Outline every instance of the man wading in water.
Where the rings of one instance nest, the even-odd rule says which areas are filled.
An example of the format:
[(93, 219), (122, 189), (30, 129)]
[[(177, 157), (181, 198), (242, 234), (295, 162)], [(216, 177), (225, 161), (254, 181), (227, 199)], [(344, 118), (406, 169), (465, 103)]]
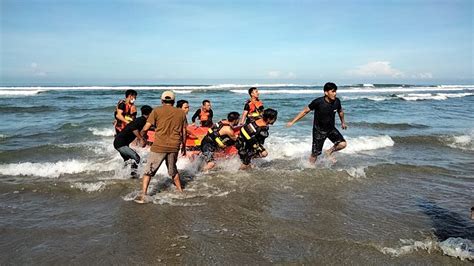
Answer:
[(142, 136), (153, 124), (156, 128), (155, 133), (155, 140), (151, 147), (144, 173), (142, 183), (142, 191), (134, 201), (138, 203), (146, 203), (146, 195), (151, 177), (155, 175), (163, 161), (166, 161), (166, 165), (168, 169), (168, 173), (174, 182), (178, 191), (182, 192), (180, 178), (176, 164), (180, 147), (183, 157), (186, 153), (186, 114), (182, 109), (173, 107), (175, 100), (175, 96), (173, 92), (169, 91), (164, 91), (161, 97), (162, 106), (155, 108), (150, 114), (144, 127), (141, 132)]
[(327, 137), (333, 142), (334, 146), (325, 151), (326, 156), (333, 162), (337, 161), (333, 156), (334, 152), (344, 149), (347, 144), (344, 138), (335, 126), (335, 113), (337, 112), (341, 121), (341, 128), (345, 130), (347, 127), (345, 123), (343, 110), (340, 101), (336, 96), (337, 86), (333, 82), (329, 82), (324, 85), (324, 92), (325, 96), (315, 99), (306, 107), (291, 121), (287, 123), (287, 127), (291, 127), (295, 123), (302, 118), (309, 112), (314, 110), (315, 114), (313, 124), (313, 129), (312, 150), (310, 158), (310, 163), (315, 163), (319, 155), (321, 154), (324, 143)]

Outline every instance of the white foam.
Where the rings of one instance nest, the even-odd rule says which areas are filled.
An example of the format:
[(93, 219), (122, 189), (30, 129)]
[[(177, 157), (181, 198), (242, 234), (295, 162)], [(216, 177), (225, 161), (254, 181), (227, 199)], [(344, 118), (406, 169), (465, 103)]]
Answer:
[[(356, 87), (358, 88), (338, 89), (338, 95), (346, 94), (375, 93), (391, 93), (402, 92), (406, 93), (413, 92), (425, 92), (448, 91), (457, 91), (474, 90), (474, 88), (466, 87), (455, 87), (451, 88), (437, 87), (408, 87), (410, 88), (402, 87), (379, 88), (363, 87), (364, 88)], [(320, 89), (275, 89), (271, 90), (267, 89), (259, 89), (260, 94), (312, 94), (323, 95), (323, 91)], [(438, 98), (442, 99), (444, 97), (462, 97), (472, 95), (472, 93), (459, 93), (459, 96), (455, 93), (451, 94), (436, 94), (438, 95), (424, 94), (417, 97), (430, 97)], [(230, 90), (231, 92), (241, 94), (248, 94), (248, 91), (243, 89), (236, 89), (234, 90)], [(376, 100), (385, 100), (390, 99), (390, 97), (384, 96), (379, 96), (384, 98), (373, 98)], [(399, 95), (399, 97), (412, 97), (409, 95)], [(369, 96), (365, 96), (361, 98), (366, 98)], [(413, 97), (416, 97), (414, 94)]]
[(393, 99), (393, 97), (389, 96), (373, 95), (375, 96), (343, 96), (342, 99), (345, 100), (352, 100), (365, 99), (373, 101), (383, 101)]
[(187, 94), (192, 93), (192, 90), (173, 90), (173, 92), (175, 92), (177, 94)]
[(441, 251), (445, 255), (458, 258), (462, 260), (474, 260), (474, 245), (471, 240), (460, 238), (449, 238), (443, 242), (439, 242), (432, 240), (428, 239), (424, 241), (407, 240), (401, 239), (400, 241), (403, 246), (395, 248), (385, 247), (381, 248), (380, 251), (385, 254), (396, 257), (401, 256), (412, 253), (419, 250), (425, 250), (430, 253), (436, 250)]
[(44, 92), (47, 90), (39, 89), (30, 90), (24, 89), (23, 90), (11, 89), (7, 90), (7, 89), (0, 88), (0, 96), (29, 96), (36, 95), (40, 93)]
[(474, 145), (473, 141), (474, 135), (474, 130), (472, 130), (469, 135), (465, 135), (455, 136), (446, 137), (446, 141), (449, 143), (447, 145), (453, 148), (465, 150), (469, 150), (473, 151), (474, 149)]
[(474, 88), (474, 85), (440, 85), (437, 87), (446, 88)]
[[(278, 159), (307, 157), (311, 150), (312, 140), (310, 136), (302, 139), (296, 140), (287, 137), (275, 135), (271, 135), (265, 143), (265, 146), (269, 153), (268, 160)], [(347, 142), (347, 147), (339, 152), (349, 154), (355, 154), (360, 152), (381, 149), (393, 146), (394, 142), (390, 136), (386, 135), (380, 136), (363, 136), (352, 138), (346, 138)], [(323, 150), (329, 149), (332, 145), (331, 140), (326, 140), (323, 147)], [(308, 135), (312, 134), (309, 130)]]
[(347, 138), (347, 147), (340, 153), (354, 154), (359, 152), (366, 151), (381, 149), (394, 146), (395, 143), (391, 137), (387, 135), (380, 136), (362, 136), (354, 138)]
[(3, 134), (0, 134), (0, 139), (5, 139), (9, 136)]
[(351, 177), (356, 178), (366, 178), (365, 167), (361, 166), (359, 167), (351, 167), (347, 169), (343, 169), (340, 171), (346, 171)]
[[(259, 93), (262, 94), (322, 94), (322, 90), (318, 89), (319, 90), (290, 90), (286, 89), (276, 90), (261, 90), (260, 88)], [(231, 92), (241, 94), (248, 94), (248, 90), (230, 90)]]
[(65, 174), (75, 174), (89, 172), (93, 172), (112, 171), (116, 167), (112, 164), (79, 160), (67, 160), (67, 161), (36, 163), (29, 162), (5, 164), (0, 165), (0, 175), (21, 176), (35, 176), (51, 178), (57, 178)]
[(473, 95), (473, 93), (437, 93), (435, 94), (428, 93), (424, 94), (405, 94), (397, 95), (398, 98), (408, 101), (412, 101), (431, 100), (446, 100), (450, 98), (459, 98)]
[(363, 84), (363, 87), (376, 87), (372, 84)]
[[(164, 184), (163, 179), (158, 177), (151, 180), (145, 201), (151, 203), (162, 205), (183, 206), (197, 206), (206, 205), (205, 201), (200, 203), (199, 199), (203, 198), (220, 197), (225, 197), (230, 193), (235, 191), (235, 189), (225, 190), (223, 188), (209, 184), (206, 179), (188, 183), (188, 186), (184, 189), (182, 193), (177, 191), (173, 185), (169, 185), (172, 181), (168, 179), (168, 188), (151, 196), (149, 194)], [(126, 201), (130, 201), (136, 198), (140, 191), (133, 191), (122, 197)]]
[(112, 137), (115, 135), (115, 132), (113, 128), (88, 128), (88, 130), (92, 132), (92, 134), (97, 136)]
[(448, 239), (440, 243), (439, 244), (439, 248), (440, 247), (444, 254), (452, 257), (456, 257), (462, 260), (474, 260), (474, 246), (473, 242), (467, 239), (459, 238), (448, 238)]
[(256, 83), (254, 84), (227, 84), (205, 85), (162, 86), (68, 86), (46, 87), (37, 86), (35, 87), (0, 87), (0, 91), (14, 91), (39, 90), (43, 91), (52, 90), (116, 90), (125, 90), (129, 89), (140, 90), (171, 90), (176, 91), (199, 90), (227, 90), (233, 88), (245, 88), (256, 87), (260, 88), (271, 87), (313, 87), (318, 85), (296, 84), (262, 84)]
[(76, 188), (82, 191), (88, 192), (92, 192), (101, 191), (105, 189), (106, 183), (102, 181), (94, 183), (84, 183), (78, 182), (71, 184), (71, 188)]

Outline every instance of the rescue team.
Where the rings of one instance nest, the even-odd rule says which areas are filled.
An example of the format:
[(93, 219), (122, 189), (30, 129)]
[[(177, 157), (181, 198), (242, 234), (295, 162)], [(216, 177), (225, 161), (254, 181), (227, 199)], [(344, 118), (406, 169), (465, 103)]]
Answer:
[[(141, 116), (137, 118), (137, 110), (135, 104), (138, 94), (135, 90), (126, 90), (125, 99), (118, 101), (114, 115), (115, 119), (114, 124), (116, 134), (114, 142), (114, 147), (121, 155), (125, 163), (131, 162), (131, 178), (138, 178), (136, 171), (141, 159), (137, 152), (129, 146), (135, 139), (138, 145), (144, 147), (147, 143), (147, 130), (154, 130), (154, 140), (151, 146), (144, 172), (141, 192), (134, 202), (145, 203), (145, 198), (150, 180), (156, 173), (164, 160), (169, 174), (178, 190), (182, 191), (180, 178), (176, 165), (179, 152), (184, 156), (186, 155), (186, 137), (200, 141), (199, 145), (200, 156), (205, 163), (202, 170), (210, 170), (216, 166), (215, 157), (218, 153), (222, 153), (234, 149), (239, 156), (242, 163), (240, 169), (244, 170), (250, 168), (252, 159), (265, 157), (269, 154), (264, 147), (265, 140), (269, 135), (269, 126), (274, 124), (277, 119), (278, 112), (270, 108), (265, 109), (263, 103), (259, 98), (259, 92), (257, 88), (253, 87), (248, 90), (250, 98), (245, 103), (242, 117), (236, 112), (230, 112), (226, 119), (213, 123), (213, 112), (210, 100), (204, 100), (201, 107), (192, 115), (192, 126), (199, 118), (200, 126), (207, 129), (207, 134), (201, 139), (189, 128), (186, 116), (189, 111), (189, 103), (185, 100), (178, 100), (175, 107), (175, 94), (171, 91), (164, 91), (161, 96), (161, 106), (152, 109), (148, 104), (141, 107)], [(342, 130), (347, 128), (341, 103), (337, 96), (337, 85), (329, 81), (323, 86), (324, 96), (315, 99), (290, 121), (286, 126), (290, 127), (310, 112), (314, 111), (312, 147), (309, 161), (315, 163), (321, 152), (324, 143), (327, 137), (333, 142), (333, 146), (325, 152), (326, 157), (335, 162), (333, 153), (345, 148), (347, 144), (343, 136), (335, 127), (335, 113), (339, 115)]]

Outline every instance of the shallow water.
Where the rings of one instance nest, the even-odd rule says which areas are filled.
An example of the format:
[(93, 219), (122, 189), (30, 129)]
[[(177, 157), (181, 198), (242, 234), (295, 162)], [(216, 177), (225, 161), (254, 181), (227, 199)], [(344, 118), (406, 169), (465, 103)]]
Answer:
[[(209, 173), (198, 173), (198, 162), (181, 159), (178, 166), (186, 183), (185, 193), (179, 195), (167, 179), (163, 167), (152, 181), (149, 200), (153, 204), (137, 205), (131, 201), (139, 190), (140, 180), (130, 180), (118, 154), (112, 147), (113, 135), (111, 124), (114, 105), (123, 93), (123, 88), (2, 88), (0, 103), (4, 119), (13, 123), (0, 125), (0, 196), (1, 264), (115, 263), (120, 264), (182, 263), (193, 264), (259, 264), (282, 263), (335, 264), (466, 264), (474, 259), (474, 222), (469, 219), (469, 211), (474, 202), (473, 91), (474, 87), (417, 87), (409, 86), (341, 87), (338, 93), (345, 111), (349, 129), (342, 132), (348, 142), (348, 148), (337, 155), (338, 162), (333, 165), (322, 156), (315, 167), (308, 163), (312, 113), (289, 130), (283, 125), (314, 98), (319, 96), (320, 86), (261, 86), (261, 97), (266, 106), (278, 109), (280, 117), (265, 144), (270, 154), (268, 158), (255, 161), (256, 168), (247, 172), (238, 171), (239, 162), (236, 158), (219, 162), (218, 169)], [(174, 87), (180, 98), (189, 99), (193, 112), (204, 98), (211, 98), (217, 118), (228, 112), (241, 109), (246, 97), (246, 87), (205, 86)], [(141, 87), (137, 104), (158, 104), (161, 87)], [(147, 150), (139, 151), (145, 158)]]

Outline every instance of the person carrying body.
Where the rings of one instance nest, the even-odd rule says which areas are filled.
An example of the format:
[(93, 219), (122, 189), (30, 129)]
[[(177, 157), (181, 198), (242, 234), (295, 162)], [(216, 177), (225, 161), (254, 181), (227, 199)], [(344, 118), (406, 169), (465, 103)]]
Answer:
[(277, 118), (278, 113), (275, 109), (268, 108), (263, 111), (262, 117), (254, 121), (250, 121), (242, 126), (240, 130), (240, 134), (237, 141), (236, 146), (242, 163), (240, 169), (244, 170), (250, 167), (251, 160), (254, 158), (266, 157), (268, 154), (263, 145), (265, 140), (269, 135), (269, 125), (273, 125)]
[(335, 127), (335, 114), (338, 113), (341, 123), (341, 128), (345, 130), (347, 126), (344, 119), (344, 114), (340, 100), (336, 97), (337, 93), (337, 85), (331, 82), (329, 82), (324, 85), (324, 92), (325, 96), (315, 99), (306, 107), (291, 121), (287, 123), (287, 127), (291, 127), (295, 123), (302, 118), (309, 112), (314, 110), (313, 132), (312, 147), (310, 162), (315, 163), (318, 157), (322, 152), (323, 145), (327, 137), (335, 144), (325, 152), (327, 157), (332, 161), (335, 162), (333, 155), (334, 152), (344, 149), (347, 144), (343, 136)]
[(212, 121), (213, 115), (213, 111), (211, 107), (211, 102), (208, 100), (204, 100), (200, 109), (197, 110), (192, 117), (192, 124), (195, 125), (196, 118), (199, 118), (200, 122), (201, 127), (211, 127), (213, 123)]
[(248, 91), (250, 98), (245, 102), (243, 114), (242, 114), (240, 123), (238, 123), (242, 125), (245, 123), (251, 122), (252, 120), (256, 120), (261, 117), (262, 114), (264, 109), (263, 102), (259, 100), (259, 92), (257, 88), (255, 87), (251, 87)]
[(223, 149), (234, 144), (237, 139), (237, 136), (234, 132), (233, 127), (237, 125), (239, 121), (239, 113), (235, 112), (230, 112), (227, 116), (227, 120), (222, 120), (216, 123), (209, 129), (207, 134), (201, 142), (200, 148), (206, 164), (203, 168), (203, 170), (209, 170), (215, 167), (214, 152), (220, 149)]
[(142, 186), (142, 191), (134, 201), (138, 203), (145, 203), (145, 198), (151, 177), (155, 176), (163, 161), (166, 161), (169, 176), (171, 177), (178, 190), (182, 193), (180, 178), (176, 164), (180, 147), (183, 157), (186, 153), (186, 113), (181, 109), (173, 107), (175, 96), (172, 91), (164, 91), (161, 96), (162, 106), (156, 107), (150, 114), (144, 127), (141, 132), (142, 136), (153, 124), (156, 128), (154, 141), (150, 149), (150, 151), (144, 171)]
[(137, 110), (135, 104), (136, 99), (138, 93), (134, 90), (130, 89), (125, 92), (125, 99), (120, 100), (117, 104), (114, 114), (114, 126), (116, 134), (117, 134), (124, 129), (126, 125), (135, 119), (137, 114)]
[(141, 136), (140, 132), (146, 124), (147, 119), (153, 108), (145, 104), (141, 109), (142, 116), (127, 124), (125, 128), (115, 136), (114, 143), (113, 142), (114, 147), (120, 154), (125, 162), (131, 159), (133, 161), (131, 165), (131, 178), (138, 178), (137, 171), (138, 166), (140, 162), (140, 157), (137, 152), (129, 147), (130, 143), (137, 139), (138, 141), (138, 145), (144, 145), (147, 141)]

